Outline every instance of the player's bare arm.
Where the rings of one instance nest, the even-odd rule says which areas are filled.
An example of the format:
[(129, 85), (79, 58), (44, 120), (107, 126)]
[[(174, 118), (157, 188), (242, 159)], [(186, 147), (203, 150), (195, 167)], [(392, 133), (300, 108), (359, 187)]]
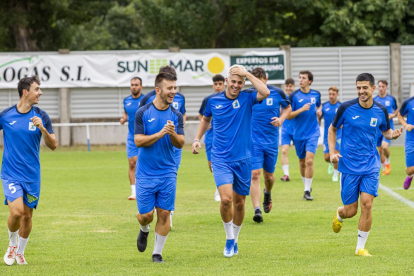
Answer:
[(335, 148), (337, 137), (337, 128), (336, 128), (331, 125), (330, 126), (328, 132), (328, 141), (329, 149), (330, 159), (332, 163), (336, 163), (339, 162), (339, 158), (342, 157), (339, 153), (335, 153)]
[(297, 117), (300, 114), (304, 112), (309, 110), (311, 105), (313, 104), (310, 103), (308, 103), (306, 104), (299, 109), (290, 113), (287, 118), (290, 120)]
[(124, 125), (125, 121), (126, 123), (128, 119), (127, 113), (124, 111), (124, 113), (122, 117), (120, 119), (120, 124), (123, 125)]
[(413, 125), (406, 123), (406, 122), (403, 116), (399, 113), (398, 114), (398, 119), (400, 123), (406, 130), (410, 132), (414, 127)]
[(180, 135), (175, 132), (175, 126), (172, 121), (169, 121), (168, 119), (165, 129), (169, 135), (172, 143), (175, 147), (180, 149), (184, 146), (185, 138), (184, 140), (184, 135)]
[(55, 134), (50, 134), (44, 126), (42, 121), (39, 117), (35, 116), (31, 118), (31, 120), (35, 126), (36, 127), (42, 132), (42, 135), (44, 139), (44, 141), (47, 147), (48, 147), (52, 150), (55, 150), (57, 147), (57, 140), (55, 136)]
[(404, 128), (402, 126), (400, 129), (392, 130), (391, 128), (384, 132), (382, 132), (383, 136), (387, 139), (390, 140), (394, 140), (396, 139), (401, 135)]
[(289, 104), (289, 106), (283, 109), (282, 114), (278, 117), (273, 117), (271, 123), (272, 125), (276, 127), (280, 127), (283, 123), (291, 111), (291, 107)]
[(166, 129), (167, 125), (165, 125), (164, 128), (159, 131), (159, 132), (152, 135), (139, 134), (135, 134), (134, 137), (134, 141), (137, 147), (148, 147), (152, 145), (167, 134), (167, 130)]
[(197, 133), (192, 146), (192, 150), (193, 154), (197, 154), (199, 153), (197, 149), (197, 148), (201, 148), (201, 146), (200, 139), (204, 136), (205, 132), (209, 129), (212, 117), (207, 117), (203, 116), (201, 120), (200, 125), (198, 129)]

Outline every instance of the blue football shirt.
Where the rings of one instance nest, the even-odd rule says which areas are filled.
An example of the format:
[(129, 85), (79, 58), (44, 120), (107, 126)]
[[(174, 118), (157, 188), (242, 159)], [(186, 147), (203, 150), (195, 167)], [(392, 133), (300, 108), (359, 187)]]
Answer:
[[(407, 123), (411, 125), (414, 125), (414, 97), (411, 97), (404, 101), (401, 107), (399, 113), (403, 116), (407, 115)], [(405, 146), (405, 147), (414, 148), (414, 130), (410, 131), (406, 131)]]
[[(207, 144), (211, 144), (213, 141), (213, 123), (214, 119), (212, 119), (210, 125), (210, 129), (207, 130), (204, 136), (204, 143)], [(209, 96), (205, 98), (204, 98), (201, 105), (199, 110), (199, 114), (204, 115), (204, 112)], [(213, 93), (212, 95), (214, 95)]]
[[(168, 134), (149, 147), (140, 147), (136, 169), (136, 178), (149, 178), (172, 177), (176, 177), (177, 173), (177, 169), (175, 161), (175, 149)], [(135, 122), (135, 128), (134, 133), (137, 134), (152, 135), (159, 132), (169, 120), (174, 123), (176, 132), (177, 134), (184, 135), (184, 128), (183, 117), (181, 113), (171, 106), (165, 110), (158, 110), (153, 103), (149, 103), (136, 111)]]
[(256, 105), (253, 106), (252, 123), (252, 135), (253, 143), (263, 145), (269, 148), (278, 150), (279, 132), (279, 127), (274, 127), (270, 122), (272, 121), (271, 118), (280, 116), (281, 107), (284, 108), (288, 107), (290, 103), (285, 94), (280, 88), (270, 85), (266, 85), (270, 91), (270, 95), (264, 100), (262, 104)]
[(40, 182), (41, 177), (40, 170), (39, 150), (42, 134), (40, 130), (34, 125), (30, 119), (35, 116), (41, 118), (44, 126), (50, 134), (54, 134), (52, 127), (51, 120), (46, 112), (35, 106), (34, 105), (28, 113), (20, 113), (17, 109), (17, 104), (6, 109), (0, 113), (0, 130), (3, 129), (4, 147), (1, 174), (1, 178), (12, 181), (31, 182)]
[[(182, 114), (184, 115), (186, 113), (185, 104), (185, 99), (184, 95), (178, 92), (177, 92), (171, 105)], [(139, 107), (142, 107), (147, 104), (151, 102), (155, 99), (156, 94), (155, 90), (152, 90), (144, 96), (140, 102)]]
[[(374, 96), (374, 101), (386, 107), (388, 114), (393, 114), (398, 108), (396, 99), (392, 96), (388, 94), (383, 98), (381, 98), (378, 94), (375, 98)], [(392, 129), (394, 129), (394, 125), (393, 120), (390, 120), (390, 125)]]
[(320, 130), (318, 121), (316, 113), (317, 108), (321, 106), (321, 95), (319, 91), (313, 90), (311, 89), (309, 93), (304, 93), (300, 89), (291, 93), (289, 99), (291, 103), (292, 107), (292, 112), (298, 110), (306, 104), (311, 103), (310, 110), (303, 112), (294, 118), (295, 122), (294, 140), (307, 140), (311, 138), (320, 136)]
[(288, 133), (286, 134), (292, 135), (294, 134), (295, 124), (295, 119), (291, 119), (291, 120), (286, 119), (283, 123), (282, 128), (282, 133)]
[[(324, 141), (327, 141), (328, 137), (328, 130), (335, 116), (338, 109), (341, 104), (339, 101), (335, 104), (332, 104), (328, 101), (322, 104), (322, 116), (324, 119)], [(342, 134), (342, 130), (340, 127), (337, 131), (337, 139), (340, 139)]]
[(379, 154), (376, 148), (376, 138), (379, 132), (387, 131), (390, 127), (387, 109), (374, 101), (372, 108), (364, 108), (360, 106), (358, 97), (356, 99), (345, 102), (341, 104), (333, 120), (332, 125), (336, 128), (342, 127), (342, 138), (340, 151), (342, 156), (339, 160), (339, 165), (338, 170), (344, 173), (355, 174), (359, 175), (377, 172), (379, 173), (381, 164)]
[(212, 145), (211, 158), (211, 162), (231, 162), (246, 159), (251, 157), (252, 144), (251, 121), (253, 106), (258, 103), (256, 91), (252, 91), (242, 90), (236, 99), (231, 99), (227, 98), (224, 91), (209, 96), (207, 100), (204, 116), (209, 117), (213, 116), (214, 120), (214, 128), (213, 132), (214, 138)]
[(140, 101), (145, 96), (141, 93), (140, 97), (136, 98), (133, 98), (131, 94), (123, 100), (124, 107), (124, 111), (125, 111), (128, 117), (128, 139), (133, 139), (134, 135), (134, 123), (136, 111), (138, 110)]

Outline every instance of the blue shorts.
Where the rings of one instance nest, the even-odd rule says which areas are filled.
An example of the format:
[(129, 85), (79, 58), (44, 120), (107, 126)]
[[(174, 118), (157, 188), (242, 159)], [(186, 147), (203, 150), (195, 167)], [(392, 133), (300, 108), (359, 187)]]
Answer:
[(126, 143), (127, 157), (128, 159), (134, 157), (138, 155), (138, 149), (135, 144), (134, 139), (135, 138), (128, 138)]
[(209, 161), (211, 161), (211, 155), (212, 143), (208, 143), (206, 144), (205, 144), (207, 159)]
[(374, 172), (368, 174), (360, 175), (341, 173), (341, 196), (343, 204), (346, 205), (352, 204), (358, 200), (360, 192), (364, 192), (371, 195), (378, 197), (379, 179), (379, 172)]
[(295, 150), (296, 148), (296, 153), (299, 159), (302, 159), (306, 157), (306, 152), (311, 152), (315, 154), (317, 149), (318, 144), (319, 136), (315, 136), (306, 140), (294, 140)]
[(178, 170), (180, 166), (182, 153), (182, 149), (179, 149), (175, 148), (175, 161), (177, 170)]
[(39, 201), (41, 185), (40, 182), (25, 182), (1, 179), (3, 186), (3, 191), (5, 198), (5, 205), (8, 205), (7, 200), (12, 202), (18, 198), (23, 196), (23, 201), (25, 205), (32, 209), (37, 207)]
[(278, 148), (274, 149), (269, 149), (268, 147), (261, 145), (257, 144), (253, 144), (252, 158), (251, 159), (252, 170), (262, 169), (263, 168), (266, 172), (273, 173), (275, 170), (278, 154)]
[(293, 134), (286, 133), (282, 131), (281, 136), (281, 143), (282, 147), (284, 145), (291, 145), (291, 141), (293, 141)]
[(383, 141), (387, 142), (390, 146), (391, 142), (391, 141), (385, 138), (382, 133), (378, 136), (377, 141), (377, 147), (380, 147), (381, 146)]
[(176, 192), (176, 177), (165, 177), (163, 178), (136, 178), (136, 199), (138, 210), (140, 214), (145, 214), (150, 212), (156, 207), (166, 210), (173, 211), (174, 207)]
[[(328, 141), (326, 140), (324, 140), (323, 145), (324, 154), (329, 153), (329, 148)], [(340, 151), (341, 141), (341, 139), (337, 139), (336, 143), (335, 148), (336, 151)]]
[(232, 162), (212, 162), (212, 167), (213, 175), (217, 187), (226, 184), (233, 184), (233, 189), (237, 194), (247, 196), (245, 195), (249, 195), (251, 182), (251, 163), (250, 158)]
[(412, 146), (407, 146), (407, 142), (405, 145), (405, 152), (406, 166), (407, 168), (410, 167), (414, 166), (414, 145)]

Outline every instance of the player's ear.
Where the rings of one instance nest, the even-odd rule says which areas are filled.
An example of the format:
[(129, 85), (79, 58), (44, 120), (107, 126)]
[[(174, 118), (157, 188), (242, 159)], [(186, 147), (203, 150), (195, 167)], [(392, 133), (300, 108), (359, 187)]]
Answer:
[(159, 87), (155, 87), (155, 91), (157, 94), (160, 93), (161, 89)]

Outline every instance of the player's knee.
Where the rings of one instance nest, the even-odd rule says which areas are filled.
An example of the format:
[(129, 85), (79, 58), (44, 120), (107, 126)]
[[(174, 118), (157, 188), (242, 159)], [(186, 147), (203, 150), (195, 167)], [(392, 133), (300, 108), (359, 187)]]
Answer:
[(306, 158), (306, 159), (305, 163), (307, 167), (313, 166), (314, 162), (313, 163), (313, 158)]
[(244, 209), (245, 203), (244, 199), (243, 201), (238, 201), (234, 203), (234, 209), (239, 212), (243, 211)]
[(406, 173), (407, 175), (411, 175), (414, 174), (414, 166), (410, 167), (407, 167), (406, 169)]
[(372, 208), (372, 202), (369, 201), (365, 202), (363, 201), (361, 204), (361, 213), (368, 214), (371, 212)]
[(282, 147), (282, 155), (287, 155), (288, 153), (288, 148)]
[(357, 214), (358, 210), (357, 208), (345, 208), (344, 211), (346, 218), (351, 218), (355, 216)]
[(253, 170), (252, 173), (252, 180), (256, 180), (254, 181), (260, 180), (260, 170)]
[(131, 161), (130, 159), (129, 163), (129, 167), (131, 170), (135, 170), (136, 166), (136, 162), (135, 161)]
[(232, 201), (231, 197), (225, 196), (226, 195), (221, 195), (221, 205), (225, 208), (230, 208), (232, 203)]
[(142, 221), (143, 223), (144, 221), (145, 225), (149, 223), (153, 220), (153, 212), (149, 212), (151, 213), (142, 214), (138, 214), (137, 217), (141, 224)]
[(30, 223), (30, 222), (32, 218), (32, 214), (30, 213), (23, 213), (21, 217), (21, 220), (25, 222), (26, 224)]
[(157, 212), (157, 217), (158, 221), (162, 224), (166, 224), (168, 220), (168, 219), (170, 216), (170, 211), (164, 210), (162, 210), (158, 209)]
[(16, 219), (21, 219), (23, 216), (23, 209), (19, 209), (15, 208), (17, 209), (10, 210), (10, 215), (13, 219), (18, 220)]
[(273, 173), (265, 173), (264, 176), (265, 181), (270, 182), (274, 182), (275, 179)]

